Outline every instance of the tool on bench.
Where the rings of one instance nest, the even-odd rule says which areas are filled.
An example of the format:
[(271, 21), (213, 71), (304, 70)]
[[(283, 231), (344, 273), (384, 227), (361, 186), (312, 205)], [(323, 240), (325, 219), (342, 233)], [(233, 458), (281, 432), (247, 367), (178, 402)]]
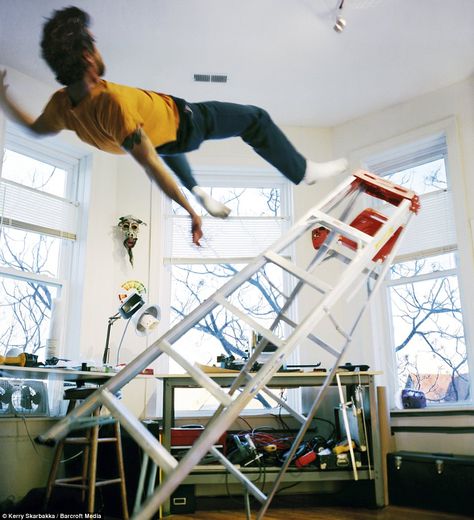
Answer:
[(38, 365), (38, 356), (33, 354), (26, 353), (22, 353), (17, 356), (0, 356), (0, 364), (3, 365), (19, 366), (24, 367), (33, 367)]

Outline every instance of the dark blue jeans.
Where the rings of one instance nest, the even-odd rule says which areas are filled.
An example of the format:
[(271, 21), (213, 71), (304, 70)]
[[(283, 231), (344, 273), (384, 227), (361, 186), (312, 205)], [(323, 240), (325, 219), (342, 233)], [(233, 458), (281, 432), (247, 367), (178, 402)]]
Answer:
[(294, 147), (283, 133), (275, 124), (265, 110), (255, 106), (213, 101), (200, 103), (188, 103), (181, 99), (174, 98), (179, 110), (180, 120), (176, 141), (157, 147), (156, 151), (179, 178), (185, 187), (190, 190), (197, 185), (188, 162), (184, 154), (189, 151), (196, 150), (204, 140), (221, 139), (239, 136), (248, 144), (262, 157), (293, 183), (298, 184), (303, 179), (306, 167), (306, 160)]

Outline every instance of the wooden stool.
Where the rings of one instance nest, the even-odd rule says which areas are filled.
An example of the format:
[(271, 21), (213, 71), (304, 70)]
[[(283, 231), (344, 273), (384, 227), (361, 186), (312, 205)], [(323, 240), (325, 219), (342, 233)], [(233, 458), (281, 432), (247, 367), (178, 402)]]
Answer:
[[(96, 487), (115, 484), (120, 484), (123, 520), (129, 519), (125, 481), (125, 477), (119, 421), (113, 419), (106, 422), (112, 422), (114, 430), (114, 437), (99, 437), (100, 417), (100, 407), (97, 407), (91, 416), (85, 420), (91, 421), (88, 426), (84, 426), (85, 435), (80, 437), (65, 437), (57, 446), (47, 484), (45, 500), (45, 506), (47, 506), (51, 497), (54, 486), (80, 489), (83, 503), (85, 499), (87, 490), (87, 513), (94, 513)], [(82, 460), (82, 475), (70, 477), (58, 479), (56, 478), (65, 444), (84, 446)], [(111, 443), (115, 443), (119, 477), (110, 479), (96, 479), (98, 446), (102, 443)], [(65, 391), (64, 399), (69, 400), (67, 414), (75, 407), (77, 401), (84, 399), (96, 390), (95, 388), (73, 388)]]

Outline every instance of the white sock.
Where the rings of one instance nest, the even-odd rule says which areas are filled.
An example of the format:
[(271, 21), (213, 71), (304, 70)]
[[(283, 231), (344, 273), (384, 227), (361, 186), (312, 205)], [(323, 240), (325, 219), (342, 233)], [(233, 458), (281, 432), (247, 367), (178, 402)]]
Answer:
[(343, 172), (348, 168), (348, 161), (344, 157), (339, 159), (322, 163), (317, 163), (307, 160), (306, 171), (303, 180), (306, 184), (310, 185), (313, 184), (319, 180), (323, 180), (338, 175)]
[(214, 199), (206, 193), (203, 189), (196, 185), (192, 190), (192, 192), (198, 201), (206, 210), (211, 215), (215, 217), (222, 218), (226, 218), (230, 214), (231, 210), (226, 206), (220, 202)]

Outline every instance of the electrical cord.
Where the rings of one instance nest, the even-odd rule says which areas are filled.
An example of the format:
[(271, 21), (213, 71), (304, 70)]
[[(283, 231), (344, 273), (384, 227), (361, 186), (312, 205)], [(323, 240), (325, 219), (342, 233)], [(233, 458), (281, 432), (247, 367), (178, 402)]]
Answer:
[[(25, 415), (17, 414), (16, 413), (16, 417), (18, 417), (22, 419), (28, 437), (30, 441), (35, 452), (39, 458), (45, 461), (50, 462), (50, 459), (42, 456), (40, 452), (38, 451), (37, 446), (29, 431)], [(68, 462), (82, 455), (84, 451), (85, 450), (81, 450), (81, 451), (65, 459), (60, 460), (59, 462), (62, 463)]]

